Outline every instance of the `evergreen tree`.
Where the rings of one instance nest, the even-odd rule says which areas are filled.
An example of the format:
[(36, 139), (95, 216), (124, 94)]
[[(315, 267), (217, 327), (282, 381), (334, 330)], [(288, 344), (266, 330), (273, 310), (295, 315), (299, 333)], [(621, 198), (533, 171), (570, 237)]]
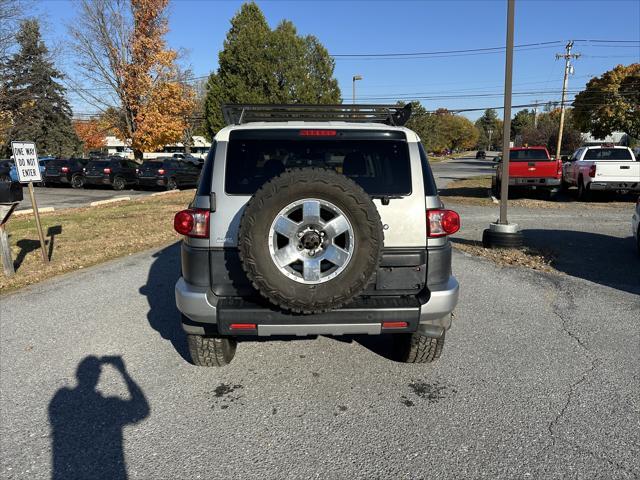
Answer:
[(222, 50), (219, 55), (219, 67), (217, 72), (210, 75), (207, 84), (207, 95), (205, 103), (205, 119), (208, 132), (211, 136), (224, 125), (220, 108), (220, 103), (339, 103), (341, 96), (337, 81), (333, 78), (334, 62), (317, 38), (310, 36), (299, 36), (295, 27), (290, 21), (282, 21), (275, 30), (271, 30), (261, 10), (254, 2), (243, 4), (239, 12), (234, 16)]
[(26, 20), (21, 25), (16, 37), (19, 47), (19, 51), (4, 63), (1, 78), (4, 91), (6, 95), (2, 95), (1, 112), (5, 112), (9, 118), (9, 125), (3, 147), (8, 152), (11, 140), (27, 140), (35, 142), (40, 155), (70, 156), (81, 151), (81, 143), (74, 130), (71, 120), (71, 108), (65, 96), (65, 88), (57, 81), (64, 77), (54, 66), (49, 58), (48, 51), (41, 37), (38, 21), (34, 20)]
[(484, 113), (475, 123), (476, 126), (479, 132), (478, 144), (479, 148), (490, 148), (491, 145), (501, 147), (502, 143), (502, 123), (494, 109), (487, 109)]

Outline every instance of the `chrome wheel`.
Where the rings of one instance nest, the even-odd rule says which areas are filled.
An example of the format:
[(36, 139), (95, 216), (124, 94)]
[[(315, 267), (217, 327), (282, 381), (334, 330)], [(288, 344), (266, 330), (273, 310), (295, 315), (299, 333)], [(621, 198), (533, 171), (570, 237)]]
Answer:
[(310, 198), (293, 202), (279, 212), (272, 223), (269, 234), (269, 249), (272, 260), (283, 274), (294, 281), (306, 284), (319, 284), (335, 278), (344, 270), (351, 260), (355, 243), (354, 230), (347, 216), (335, 205), (328, 201)]

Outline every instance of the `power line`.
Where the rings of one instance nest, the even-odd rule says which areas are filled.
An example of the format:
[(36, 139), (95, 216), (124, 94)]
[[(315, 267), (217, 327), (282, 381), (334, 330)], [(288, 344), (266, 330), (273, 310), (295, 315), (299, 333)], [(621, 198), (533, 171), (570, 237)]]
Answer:
[[(504, 46), (488, 47), (468, 49), (448, 50), (425, 52), (395, 52), (373, 53), (362, 53), (330, 54), (335, 58), (360, 58), (373, 57), (382, 58), (405, 57), (437, 56), (442, 55), (470, 54), (493, 53), (498, 53), (505, 50)], [(614, 43), (613, 47), (632, 47), (636, 45), (640, 45), (640, 41), (634, 40), (617, 40), (595, 39), (580, 39), (573, 42), (588, 43), (601, 43), (599, 44)], [(566, 43), (565, 39), (552, 41), (522, 44), (514, 46), (515, 49), (525, 49), (528, 47), (540, 47), (555, 46)], [(631, 45), (618, 45), (620, 44), (633, 44)], [(605, 45), (593, 45), (596, 46), (607, 46)]]

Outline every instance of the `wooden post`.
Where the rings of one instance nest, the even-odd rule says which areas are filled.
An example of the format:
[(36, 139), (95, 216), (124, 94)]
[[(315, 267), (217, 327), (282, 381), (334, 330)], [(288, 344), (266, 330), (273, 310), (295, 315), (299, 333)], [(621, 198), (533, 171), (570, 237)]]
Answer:
[(15, 272), (8, 237), (4, 224), (0, 226), (0, 253), (2, 257), (3, 270), (5, 275), (8, 277), (14, 276)]
[(49, 259), (47, 253), (45, 245), (45, 240), (41, 224), (38, 210), (36, 202), (34, 189), (33, 182), (29, 182), (28, 185), (32, 206), (36, 222), (39, 238), (41, 249), (42, 258), (44, 263), (47, 264), (49, 263)]

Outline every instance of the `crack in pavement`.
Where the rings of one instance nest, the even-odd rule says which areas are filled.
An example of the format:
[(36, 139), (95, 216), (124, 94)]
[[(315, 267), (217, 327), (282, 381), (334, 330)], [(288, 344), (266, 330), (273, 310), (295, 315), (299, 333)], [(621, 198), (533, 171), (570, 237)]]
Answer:
[[(581, 384), (585, 382), (590, 375), (596, 370), (599, 364), (599, 360), (576, 333), (570, 329), (566, 311), (572, 311), (576, 304), (573, 294), (562, 286), (559, 279), (550, 279), (554, 286), (555, 297), (550, 303), (553, 314), (560, 319), (560, 325), (563, 332), (579, 346), (583, 354), (590, 363), (589, 367), (583, 371), (579, 379), (570, 385), (566, 394), (566, 401), (560, 410), (548, 425), (547, 428), (551, 439), (551, 443), (544, 447), (540, 453), (543, 453), (550, 448), (556, 446), (559, 441), (572, 446), (579, 452), (605, 462), (611, 466), (631, 475), (638, 479), (638, 474), (628, 469), (624, 466), (605, 456), (600, 455), (588, 449), (556, 435), (555, 428), (568, 410)], [(560, 304), (560, 294), (567, 300), (567, 306), (561, 306)]]

